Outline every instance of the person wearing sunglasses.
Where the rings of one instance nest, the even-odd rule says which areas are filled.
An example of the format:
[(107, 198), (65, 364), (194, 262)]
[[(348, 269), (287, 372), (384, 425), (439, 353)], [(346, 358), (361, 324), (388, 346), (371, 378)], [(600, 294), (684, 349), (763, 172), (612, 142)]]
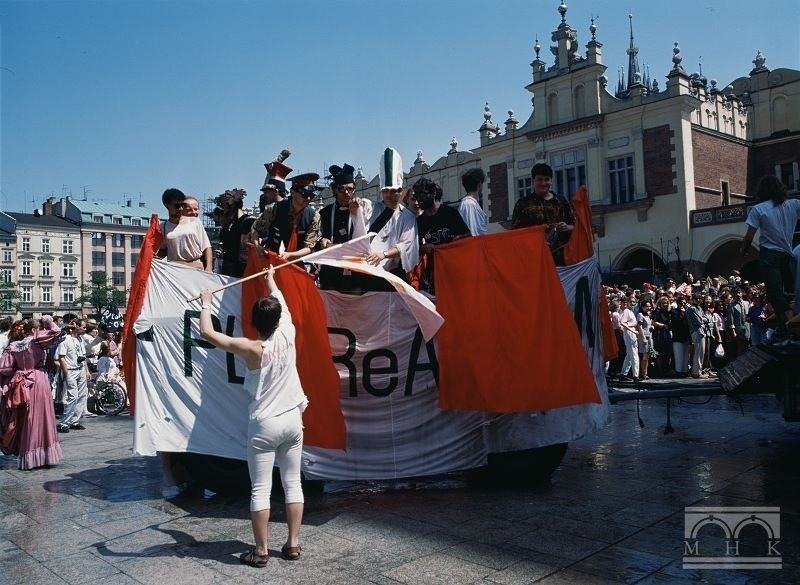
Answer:
[(317, 246), (320, 240), (320, 214), (310, 204), (321, 188), (315, 184), (319, 177), (318, 173), (303, 173), (287, 180), (291, 181), (290, 196), (276, 203), (271, 207), (272, 212), (267, 220), (269, 227), (266, 235), (261, 242), (264, 246), (288, 261), (294, 260), (310, 254)]
[[(372, 201), (355, 196), (354, 167), (346, 163), (341, 166), (333, 165), (329, 167), (330, 179), (330, 187), (335, 197), (334, 201), (323, 208), (320, 212), (322, 237), (320, 243), (321, 248), (344, 243), (367, 233), (367, 225), (372, 213)], [(363, 291), (363, 279), (361, 274), (328, 266), (320, 266), (319, 277), (320, 288), (358, 294)]]

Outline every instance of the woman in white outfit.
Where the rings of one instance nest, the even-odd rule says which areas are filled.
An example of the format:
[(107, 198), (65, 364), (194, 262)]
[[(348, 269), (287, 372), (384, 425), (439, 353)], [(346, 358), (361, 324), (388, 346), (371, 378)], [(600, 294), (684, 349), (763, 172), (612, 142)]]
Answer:
[(247, 369), (243, 386), (250, 395), (247, 457), (252, 487), (250, 503), (251, 521), (256, 544), (250, 551), (240, 556), (241, 562), (254, 567), (265, 567), (268, 560), (268, 527), (273, 464), (278, 464), (285, 495), (288, 537), (282, 549), (282, 556), (288, 560), (298, 560), (300, 556), (299, 531), (302, 519), (304, 500), (301, 482), (301, 459), (303, 440), (302, 413), (308, 402), (302, 389), (296, 365), (295, 329), (285, 299), (274, 282), (274, 268), (270, 268), (266, 277), (269, 293), (254, 304), (252, 311), (252, 323), (259, 333), (260, 340), (253, 340), (242, 337), (230, 337), (213, 329), (211, 314), (212, 293), (208, 289), (201, 292), (202, 307), (200, 315), (200, 328), (202, 336), (218, 348), (244, 358)]

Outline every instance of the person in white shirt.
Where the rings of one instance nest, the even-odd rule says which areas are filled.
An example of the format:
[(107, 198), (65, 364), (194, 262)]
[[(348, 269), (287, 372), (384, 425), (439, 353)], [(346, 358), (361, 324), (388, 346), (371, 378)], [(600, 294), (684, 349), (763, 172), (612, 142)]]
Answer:
[(485, 172), (480, 168), (475, 168), (467, 171), (461, 176), (462, 184), (466, 192), (465, 197), (461, 200), (458, 211), (469, 228), (472, 236), (482, 235), (486, 233), (488, 228), (488, 219), (486, 214), (483, 210), (480, 203), (482, 192), (482, 188), (485, 181)]
[(750, 209), (746, 222), (748, 228), (743, 238), (740, 251), (742, 256), (746, 254), (756, 233), (760, 228), (759, 245), (759, 265), (766, 287), (767, 298), (773, 306), (778, 322), (776, 333), (778, 341), (786, 335), (786, 323), (795, 316), (796, 311), (792, 309), (784, 290), (792, 288), (793, 282), (791, 269), (794, 231), (800, 218), (800, 199), (787, 199), (787, 190), (778, 178), (772, 175), (765, 175), (759, 182), (757, 189), (758, 203)]
[(279, 467), (285, 497), (288, 532), (287, 540), (281, 550), (286, 560), (298, 560), (300, 556), (299, 531), (303, 515), (304, 499), (301, 481), (301, 461), (303, 441), (302, 413), (308, 401), (302, 388), (296, 364), (295, 328), (285, 300), (274, 280), (274, 267), (269, 268), (266, 277), (269, 294), (256, 302), (252, 311), (252, 323), (258, 332), (260, 340), (253, 340), (243, 337), (230, 337), (214, 330), (211, 317), (212, 292), (206, 289), (201, 292), (200, 330), (202, 337), (220, 350), (233, 353), (243, 359), (247, 367), (243, 388), (250, 394), (247, 457), (252, 486), (250, 503), (251, 521), (256, 544), (250, 551), (240, 556), (241, 562), (254, 567), (265, 567), (268, 560), (268, 529), (273, 464)]
[(58, 432), (64, 433), (73, 430), (84, 430), (85, 428), (79, 421), (86, 409), (88, 394), (88, 369), (83, 344), (79, 337), (83, 334), (83, 323), (79, 321), (74, 321), (63, 327), (67, 334), (57, 348), (58, 361), (64, 382), (64, 413), (57, 427)]
[[(409, 283), (409, 274), (419, 262), (419, 247), (416, 216), (399, 202), (403, 191), (403, 173), (402, 160), (396, 149), (390, 147), (385, 149), (379, 162), (379, 171), (382, 201), (375, 203), (368, 223), (367, 232), (377, 233), (371, 242), (371, 252), (364, 260), (374, 266), (380, 266)], [(364, 276), (363, 281), (364, 290), (394, 291), (394, 288), (388, 281), (375, 277)]]
[(620, 373), (620, 381), (632, 381), (639, 377), (639, 360), (638, 337), (641, 331), (636, 314), (632, 310), (634, 302), (633, 297), (629, 297), (626, 301), (626, 305), (620, 312), (620, 326), (622, 330), (626, 351), (625, 358)]
[(0, 319), (0, 354), (9, 343), (9, 331), (13, 323), (13, 319), (11, 316)]
[(162, 195), (162, 202), (168, 211), (168, 219), (160, 224), (165, 239), (158, 256), (164, 257), (171, 262), (178, 262), (209, 271), (213, 270), (213, 256), (209, 238), (201, 221), (196, 217), (185, 215), (185, 205), (186, 197), (179, 189), (171, 188), (164, 191)]

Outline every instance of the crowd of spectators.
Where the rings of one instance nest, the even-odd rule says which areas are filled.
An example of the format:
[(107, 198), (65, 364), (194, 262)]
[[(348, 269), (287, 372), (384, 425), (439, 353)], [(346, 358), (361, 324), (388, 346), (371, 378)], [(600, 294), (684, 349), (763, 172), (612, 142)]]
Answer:
[(685, 273), (680, 283), (669, 277), (661, 286), (646, 282), (639, 288), (616, 284), (604, 286), (619, 347), (619, 354), (607, 364), (607, 375), (624, 381), (645, 380), (650, 377), (667, 378), (705, 378), (716, 375), (717, 371), (752, 346), (760, 345), (770, 339), (777, 325), (773, 309), (766, 299), (765, 284), (743, 281), (737, 270), (730, 277), (717, 276), (696, 280), (691, 273)]

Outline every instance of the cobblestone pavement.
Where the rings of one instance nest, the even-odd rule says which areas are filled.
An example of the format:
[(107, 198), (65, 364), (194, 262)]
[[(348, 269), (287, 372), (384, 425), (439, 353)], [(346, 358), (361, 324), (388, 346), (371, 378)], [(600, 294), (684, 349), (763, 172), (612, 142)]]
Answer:
[[(284, 562), (278, 553), (286, 532), (284, 508), (275, 501), (271, 531), (271, 559), (265, 570), (241, 566), (237, 556), (252, 543), (246, 496), (204, 497), (199, 488), (172, 504), (161, 499), (158, 460), (135, 456), (131, 450), (132, 419), (128, 416), (95, 418), (86, 422), (87, 430), (61, 436), (66, 460), (55, 468), (18, 472), (14, 457), (0, 457), (0, 584), (202, 585), (211, 583), (350, 584), (447, 584), (722, 583), (800, 583), (800, 423), (784, 423), (781, 404), (772, 396), (747, 396), (742, 408), (726, 397), (671, 403), (673, 434), (663, 434), (666, 418), (665, 399), (641, 402), (641, 428), (634, 401), (613, 405), (610, 422), (602, 432), (572, 443), (561, 466), (546, 484), (526, 489), (469, 488), (461, 475), (395, 482), (326, 483), (324, 493), (307, 495), (300, 562)], [(782, 570), (684, 570), (684, 508), (688, 506), (780, 506)], [(711, 526), (702, 548), (724, 549), (720, 531)]]

